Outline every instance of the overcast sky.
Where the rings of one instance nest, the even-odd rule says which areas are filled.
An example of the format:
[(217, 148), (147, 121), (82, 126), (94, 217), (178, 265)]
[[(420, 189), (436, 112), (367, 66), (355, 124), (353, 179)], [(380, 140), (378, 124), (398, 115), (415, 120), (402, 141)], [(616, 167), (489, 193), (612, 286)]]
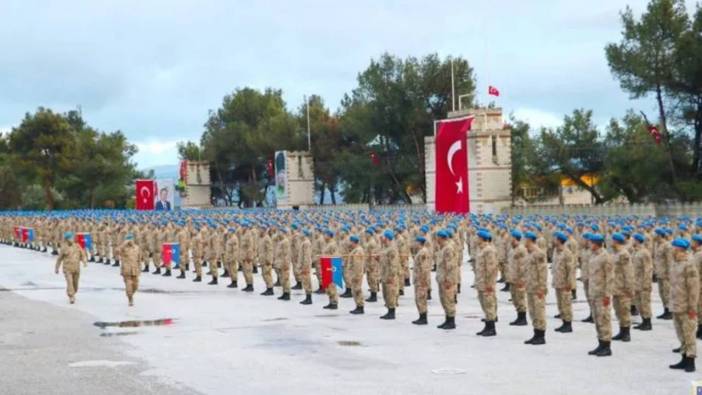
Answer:
[[(497, 86), (503, 95), (496, 101), (505, 111), (536, 125), (557, 126), (564, 114), (581, 107), (594, 109), (597, 121), (603, 125), (610, 117), (621, 117), (629, 107), (651, 111), (653, 100), (631, 102), (611, 76), (603, 53), (605, 44), (620, 40), (619, 12), (628, 4), (638, 13), (644, 10), (647, 0), (534, 1), (383, 1), (379, 0), (329, 1), (232, 1), (79, 0), (63, 1), (0, 0), (0, 130), (7, 130), (19, 123), (25, 112), (44, 106), (63, 112), (81, 106), (86, 122), (104, 131), (122, 130), (141, 149), (135, 159), (140, 167), (177, 163), (175, 143), (182, 140), (199, 140), (208, 110), (218, 108), (224, 95), (241, 86), (282, 88), (289, 108), (298, 108), (305, 94), (320, 94), (331, 108), (336, 110), (343, 95), (354, 88), (356, 75), (384, 51), (401, 56), (421, 56), (431, 52), (466, 57), (475, 69), (480, 100), (484, 101), (488, 83)], [(695, 3), (688, 0), (688, 11)]]

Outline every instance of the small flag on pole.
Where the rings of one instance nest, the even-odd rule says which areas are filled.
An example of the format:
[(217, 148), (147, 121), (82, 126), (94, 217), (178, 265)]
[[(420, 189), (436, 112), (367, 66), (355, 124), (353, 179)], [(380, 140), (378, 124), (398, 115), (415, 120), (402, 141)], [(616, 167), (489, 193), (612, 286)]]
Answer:
[(648, 125), (647, 128), (649, 133), (655, 140), (656, 144), (660, 144), (661, 140), (661, 134), (659, 130), (656, 126), (652, 125)]
[(331, 284), (335, 284), (340, 288), (344, 288), (343, 273), (343, 261), (341, 257), (332, 257), (324, 256), (320, 258), (320, 264), (322, 275), (322, 281), (321, 288), (326, 289)]
[(178, 269), (180, 266), (180, 248), (179, 243), (164, 243), (162, 246), (162, 259), (163, 263), (167, 268)]
[(92, 238), (90, 234), (91, 233), (82, 232), (78, 233), (77, 233), (75, 237), (75, 241), (83, 250), (90, 251), (92, 250)]
[(499, 90), (495, 87), (493, 86), (489, 86), (488, 89), (488, 93), (489, 95), (499, 97), (500, 95), (500, 94)]

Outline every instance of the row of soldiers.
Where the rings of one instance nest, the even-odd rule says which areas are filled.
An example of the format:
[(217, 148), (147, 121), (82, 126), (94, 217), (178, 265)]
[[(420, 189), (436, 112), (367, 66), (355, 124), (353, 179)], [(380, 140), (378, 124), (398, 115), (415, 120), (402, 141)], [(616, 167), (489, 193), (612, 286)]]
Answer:
[[(408, 221), (391, 215), (373, 219), (374, 225), (364, 227), (369, 221), (356, 221), (350, 216), (316, 218), (325, 226), (309, 229), (315, 221), (299, 222), (289, 218), (275, 222), (251, 220), (198, 222), (189, 218), (182, 222), (139, 223), (135, 222), (111, 223), (71, 218), (48, 223), (60, 229), (45, 228), (38, 235), (54, 235), (60, 230), (71, 234), (63, 243), (52, 237), (47, 239), (64, 261), (62, 243), (70, 247), (72, 235), (67, 229), (89, 229), (96, 237), (90, 260), (109, 264), (110, 250), (115, 265), (120, 265), (137, 278), (125, 283), (130, 304), (138, 282), (138, 267), (147, 272), (151, 263), (155, 266), (155, 274), (171, 275), (171, 268), (161, 268), (160, 247), (165, 241), (178, 241), (185, 256), (178, 278), (184, 278), (191, 260), (196, 274), (194, 281), (202, 281), (202, 268), (209, 264), (213, 286), (221, 276), (231, 278), (230, 288), (237, 288), (239, 266), (243, 272), (247, 292), (253, 291), (253, 275), (260, 268), (266, 288), (262, 295), (272, 295), (275, 284), (282, 287), (281, 300), (290, 300), (290, 289), (305, 289), (303, 304), (311, 304), (313, 277), (321, 284), (320, 256), (342, 256), (345, 262), (343, 274), (347, 291), (337, 296), (336, 286), (319, 287), (317, 293), (327, 293), (330, 302), (324, 308), (337, 309), (339, 296), (354, 298), (356, 307), (351, 314), (364, 314), (364, 302), (374, 302), (381, 291), (388, 312), (380, 318), (394, 319), (399, 296), (410, 282), (410, 267), (419, 317), (413, 324), (427, 324), (427, 302), (431, 297), (431, 271), (435, 268), (440, 300), (446, 316), (442, 329), (454, 329), (457, 297), (460, 290), (464, 247), (468, 247), (475, 279), (474, 285), (484, 316), (485, 327), (477, 335), (496, 336), (497, 282), (505, 282), (503, 291), (509, 291), (518, 318), (510, 325), (527, 325), (526, 314), (530, 316), (534, 332), (527, 344), (545, 344), (545, 300), (548, 290), (548, 262), (551, 262), (551, 286), (555, 291), (561, 326), (555, 330), (562, 333), (572, 332), (572, 301), (576, 296), (576, 273), (579, 269), (591, 315), (583, 321), (596, 323), (598, 347), (589, 353), (599, 356), (611, 355), (611, 340), (630, 341), (631, 315), (640, 313), (642, 321), (635, 329), (652, 330), (650, 300), (653, 281), (657, 282), (665, 310), (658, 318), (674, 320), (683, 359), (671, 367), (694, 371), (695, 329), (699, 338), (699, 272), (702, 268), (702, 238), (680, 223), (677, 233), (667, 227), (655, 227), (641, 220), (615, 223), (600, 221), (581, 222), (571, 219), (550, 222), (532, 218), (512, 218), (512, 228), (507, 227), (510, 218), (475, 217), (421, 218)], [(620, 327), (617, 336), (611, 336), (611, 306), (614, 310)], [(13, 240), (12, 235), (0, 218), (2, 240)], [(364, 276), (370, 291), (369, 299), (364, 299), (363, 287)], [(127, 247), (135, 249), (139, 253), (128, 253)], [(290, 287), (291, 274), (297, 283)]]

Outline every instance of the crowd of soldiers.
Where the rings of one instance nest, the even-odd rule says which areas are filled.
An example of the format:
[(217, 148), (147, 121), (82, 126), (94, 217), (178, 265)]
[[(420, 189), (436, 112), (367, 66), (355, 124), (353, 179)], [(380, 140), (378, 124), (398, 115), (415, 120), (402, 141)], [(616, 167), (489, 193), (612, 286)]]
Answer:
[[(612, 355), (611, 341), (631, 342), (632, 315), (641, 317), (634, 329), (648, 331), (653, 330), (651, 296), (655, 282), (664, 308), (658, 319), (673, 320), (680, 346), (673, 351), (682, 355), (681, 361), (669, 368), (695, 372), (696, 338), (702, 339), (702, 300), (699, 296), (702, 266), (702, 218), (689, 218), (549, 216), (438, 215), (416, 211), (239, 211), (209, 210), (156, 213), (125, 211), (71, 211), (46, 213), (0, 212), (0, 242), (56, 255), (56, 274), (62, 266), (70, 303), (74, 303), (80, 276), (80, 264), (97, 263), (120, 266), (129, 305), (133, 304), (141, 273), (159, 274), (184, 279), (192, 267), (195, 283), (210, 275), (209, 285), (217, 285), (221, 277), (229, 279), (228, 287), (254, 292), (254, 275), (260, 273), (265, 285), (264, 296), (274, 295), (276, 286), (281, 289), (278, 299), (289, 302), (292, 290), (304, 290), (303, 306), (313, 304), (312, 294), (327, 294), (325, 309), (338, 309), (340, 298), (353, 298), (355, 307), (350, 314), (364, 314), (364, 304), (377, 302), (381, 293), (387, 311), (380, 319), (395, 319), (399, 299), (412, 283), (419, 317), (411, 323), (426, 326), (428, 304), (435, 286), (446, 318), (439, 329), (456, 329), (456, 307), (462, 284), (462, 266), (468, 261), (474, 274), (473, 287), (484, 315), (484, 328), (476, 335), (488, 337), (496, 335), (498, 291), (508, 292), (517, 316), (509, 325), (526, 327), (528, 312), (534, 335), (523, 343), (540, 346), (546, 343), (546, 294), (553, 287), (562, 324), (554, 331), (565, 334), (573, 332), (572, 301), (577, 299), (576, 280), (582, 281), (590, 315), (581, 321), (595, 324), (598, 346), (588, 354), (603, 357)], [(344, 292), (339, 295), (334, 284), (323, 287), (321, 257), (342, 257)], [(182, 258), (177, 270), (161, 261), (162, 245), (171, 242), (179, 243)], [(91, 234), (92, 248), (82, 248), (74, 242), (77, 231)], [(32, 228), (32, 240), (18, 236), (17, 226)], [(618, 334), (612, 337), (612, 309), (619, 325)], [(364, 293), (364, 280), (370, 294)]]

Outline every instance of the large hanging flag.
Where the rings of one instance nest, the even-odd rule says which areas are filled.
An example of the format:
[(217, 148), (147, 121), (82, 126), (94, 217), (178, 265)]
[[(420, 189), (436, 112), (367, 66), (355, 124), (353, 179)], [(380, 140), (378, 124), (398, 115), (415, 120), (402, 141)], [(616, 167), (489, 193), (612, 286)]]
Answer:
[(162, 261), (164, 265), (168, 268), (177, 269), (180, 267), (180, 248), (179, 243), (164, 243), (162, 246)]
[(135, 195), (135, 206), (137, 210), (154, 210), (155, 199), (156, 193), (156, 182), (153, 180), (146, 180), (142, 179), (136, 181)]
[(435, 211), (439, 213), (466, 213), (470, 211), (468, 181), (468, 157), (467, 134), (471, 127), (473, 117), (451, 120), (445, 120), (438, 122), (435, 143), (436, 178), (435, 189)]
[(84, 232), (80, 232), (75, 235), (75, 242), (84, 250), (88, 251), (92, 251), (92, 238), (90, 234), (91, 233)]
[(343, 261), (341, 257), (335, 257), (324, 256), (320, 257), (321, 277), (321, 288), (326, 289), (331, 284), (335, 284), (340, 288), (344, 288), (343, 271)]

